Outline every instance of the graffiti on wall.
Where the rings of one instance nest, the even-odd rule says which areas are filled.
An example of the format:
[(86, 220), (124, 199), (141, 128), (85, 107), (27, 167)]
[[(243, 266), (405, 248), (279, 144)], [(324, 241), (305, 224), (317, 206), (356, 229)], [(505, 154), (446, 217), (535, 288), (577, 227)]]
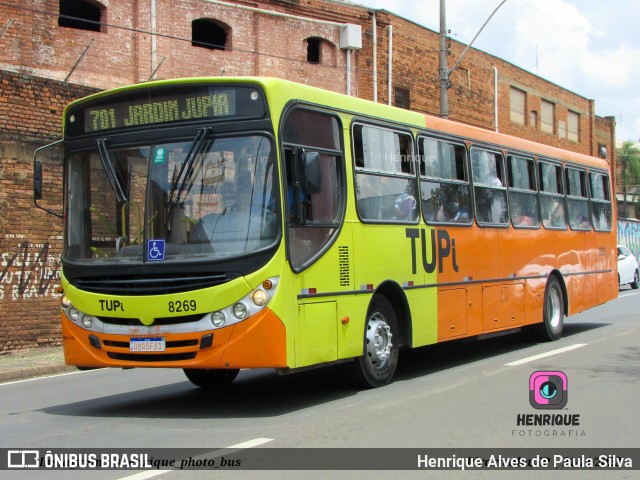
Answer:
[(13, 251), (0, 252), (0, 300), (24, 300), (54, 296), (56, 287), (60, 282), (60, 257), (50, 253), (50, 242), (42, 243), (32, 243), (19, 235), (6, 235), (7, 238), (18, 238), (23, 239)]
[(640, 221), (625, 219), (618, 219), (618, 243), (625, 245), (638, 258), (640, 258)]

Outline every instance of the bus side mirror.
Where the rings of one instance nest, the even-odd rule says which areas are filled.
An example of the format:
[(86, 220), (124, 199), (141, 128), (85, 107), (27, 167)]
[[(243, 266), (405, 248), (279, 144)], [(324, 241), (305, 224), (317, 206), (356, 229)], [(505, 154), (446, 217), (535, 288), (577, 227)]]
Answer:
[(34, 198), (34, 202), (42, 199), (42, 163), (40, 160), (36, 160), (34, 164), (34, 175), (33, 180)]
[(302, 181), (303, 185), (303, 191), (307, 194), (319, 194), (322, 190), (322, 178), (320, 156), (317, 152), (304, 153), (303, 159), (304, 161)]
[(39, 155), (46, 151), (52, 152), (56, 151), (52, 149), (61, 143), (61, 141), (57, 141), (36, 149), (34, 153), (33, 164), (33, 185), (34, 203), (36, 207), (60, 218), (63, 218), (63, 214), (37, 204), (39, 200), (42, 200), (43, 194), (43, 164), (42, 160), (38, 159)]

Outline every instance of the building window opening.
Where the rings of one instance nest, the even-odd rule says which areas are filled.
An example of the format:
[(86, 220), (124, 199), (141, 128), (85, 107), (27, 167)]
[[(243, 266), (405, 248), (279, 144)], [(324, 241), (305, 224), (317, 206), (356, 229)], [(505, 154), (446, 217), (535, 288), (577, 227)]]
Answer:
[(577, 112), (569, 111), (568, 114), (568, 118), (567, 137), (569, 140), (577, 143), (580, 139), (579, 131), (580, 123), (580, 116)]
[(525, 117), (526, 93), (523, 91), (513, 87), (511, 87), (510, 94), (510, 118), (511, 122), (521, 125), (525, 125)]
[(555, 124), (554, 125), (555, 115), (555, 106), (553, 103), (543, 100), (541, 102), (541, 130), (546, 133), (554, 134), (554, 130)]
[(411, 90), (399, 87), (395, 87), (395, 101), (394, 103), (396, 107), (406, 109), (410, 109), (411, 104), (410, 99), (410, 91)]
[(197, 19), (192, 22), (192, 46), (202, 47), (213, 50), (220, 50), (224, 51), (229, 49), (229, 40), (230, 26), (217, 21), (209, 19)]
[(322, 39), (315, 37), (311, 37), (307, 39), (307, 62), (310, 63), (317, 64), (321, 63), (321, 47)]
[(59, 0), (59, 9), (58, 26), (83, 30), (100, 32), (104, 7), (97, 3), (80, 0)]

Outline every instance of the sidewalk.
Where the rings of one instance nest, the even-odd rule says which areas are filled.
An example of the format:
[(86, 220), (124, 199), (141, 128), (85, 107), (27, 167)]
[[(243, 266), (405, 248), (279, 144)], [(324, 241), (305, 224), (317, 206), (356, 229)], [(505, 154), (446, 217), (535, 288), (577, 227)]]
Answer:
[(52, 347), (48, 348), (40, 348), (12, 354), (0, 355), (0, 383), (2, 383), (35, 377), (51, 375), (58, 373), (76, 371), (76, 368), (65, 365), (63, 351), (62, 347)]

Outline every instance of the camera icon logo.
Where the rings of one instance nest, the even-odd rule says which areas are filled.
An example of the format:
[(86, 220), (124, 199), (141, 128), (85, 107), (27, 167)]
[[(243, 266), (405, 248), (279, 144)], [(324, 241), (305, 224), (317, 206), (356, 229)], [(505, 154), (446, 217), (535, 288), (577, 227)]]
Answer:
[(531, 406), (536, 409), (561, 409), (565, 407), (567, 403), (568, 385), (567, 377), (563, 372), (557, 371), (537, 371), (530, 376), (529, 397)]

